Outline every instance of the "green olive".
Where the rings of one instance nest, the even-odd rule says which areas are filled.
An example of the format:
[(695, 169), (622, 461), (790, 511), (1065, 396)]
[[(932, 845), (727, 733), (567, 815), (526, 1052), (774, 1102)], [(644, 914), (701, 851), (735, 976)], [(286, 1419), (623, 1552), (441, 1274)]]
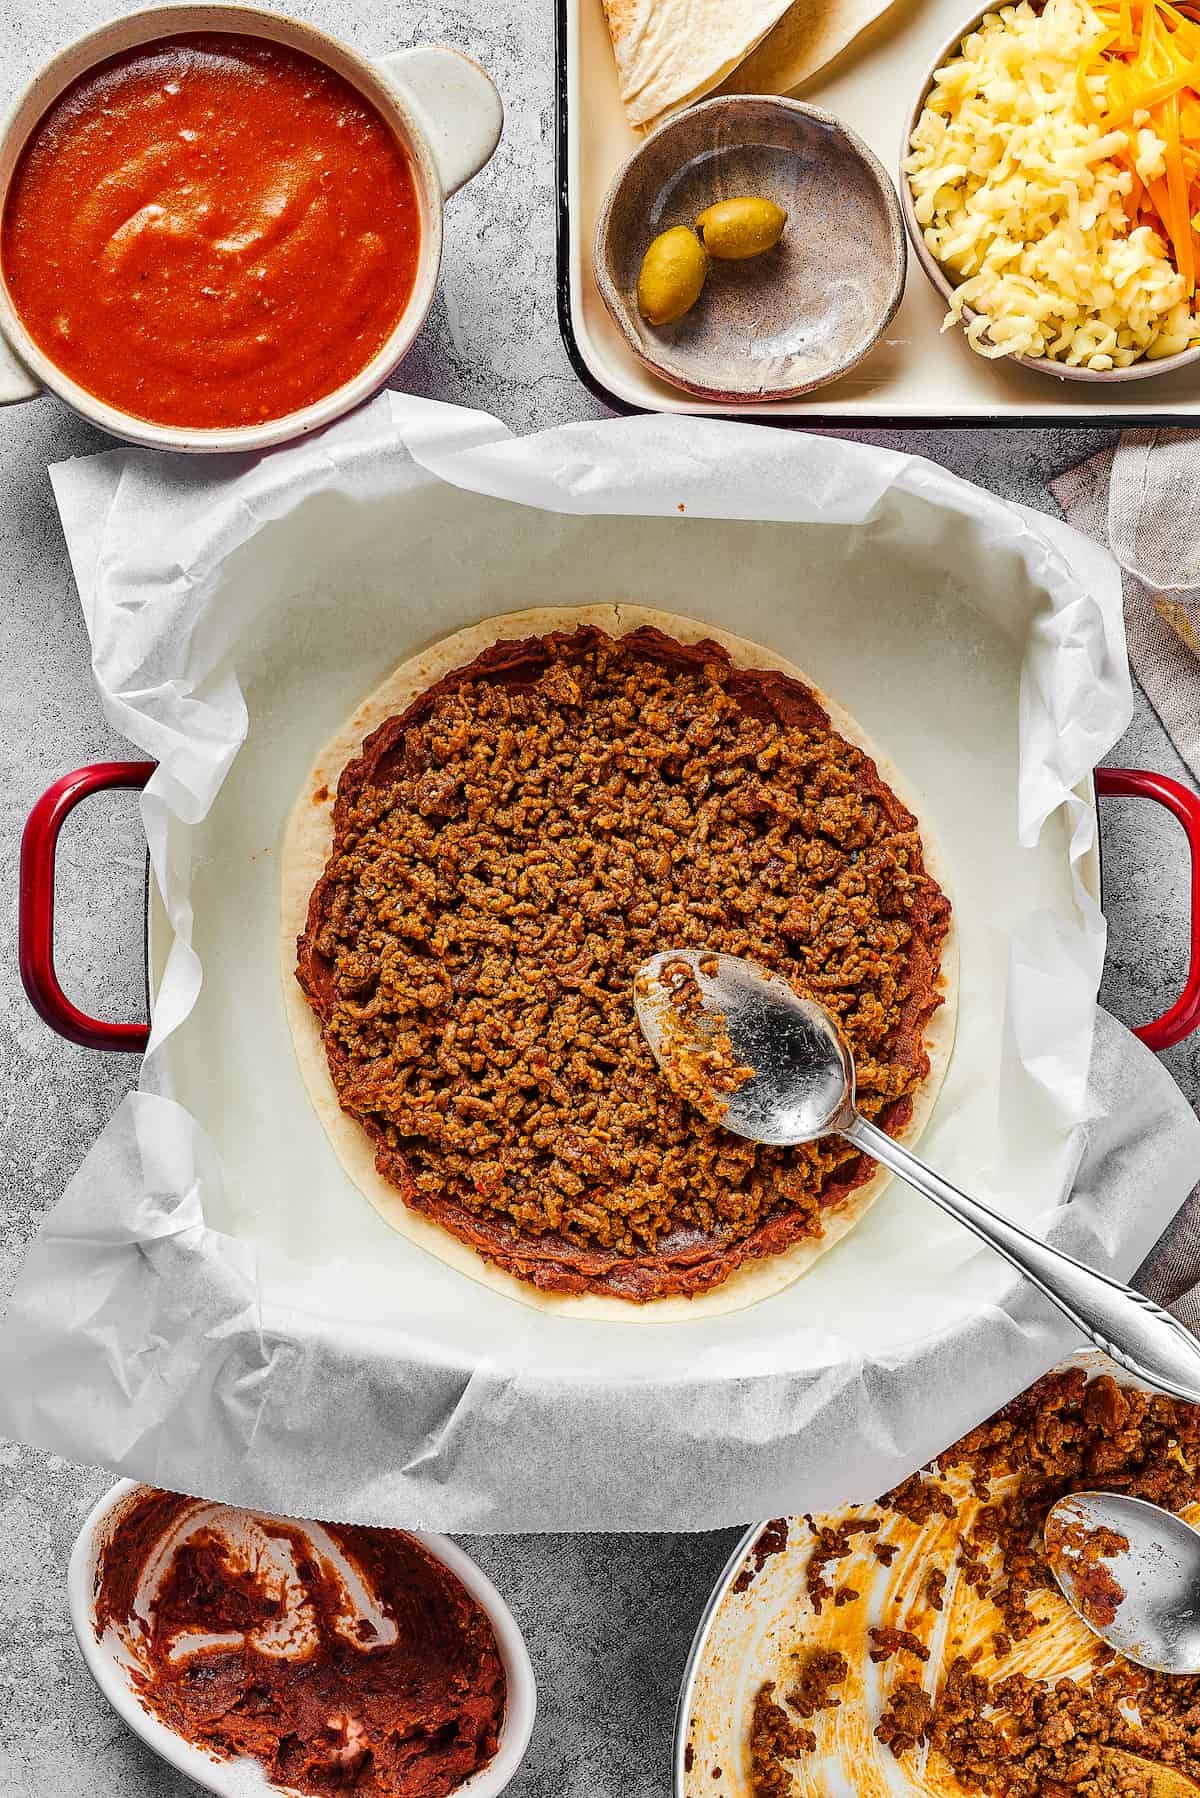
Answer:
[(739, 197), (716, 202), (701, 213), (695, 223), (710, 256), (723, 260), (742, 260), (758, 255), (772, 248), (781, 238), (787, 219), (787, 213), (771, 200), (760, 197)]
[(703, 288), (707, 272), (707, 256), (695, 232), (687, 226), (678, 226), (664, 232), (653, 240), (643, 258), (637, 284), (637, 303), (642, 316), (652, 325), (669, 324), (681, 318), (695, 303)]

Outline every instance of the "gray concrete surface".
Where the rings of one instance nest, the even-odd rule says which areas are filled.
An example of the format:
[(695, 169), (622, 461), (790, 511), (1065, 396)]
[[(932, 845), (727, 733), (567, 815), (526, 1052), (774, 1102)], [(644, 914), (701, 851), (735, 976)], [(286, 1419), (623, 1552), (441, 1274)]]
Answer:
[[(136, 1075), (134, 1061), (77, 1051), (52, 1035), (29, 1010), (18, 985), (15, 938), (16, 855), (21, 825), (35, 798), (57, 773), (125, 749), (104, 724), (92, 690), (87, 643), (46, 476), (47, 463), (104, 448), (103, 440), (52, 401), (0, 412), (0, 1029), (0, 1303), (39, 1221)], [(365, 0), (298, 0), (292, 9), (372, 52), (419, 39), (448, 41), (474, 51), (494, 71), (507, 104), (507, 131), (493, 167), (455, 202), (448, 223), (444, 291), (401, 379), (411, 390), (493, 411), (520, 433), (601, 412), (572, 374), (558, 336), (554, 310), (552, 28), (549, 0), (437, 0), (387, 12)], [(513, 1798), (666, 1798), (673, 1698), (695, 1619), (737, 1532), (697, 1537), (561, 1537), (476, 1540), (467, 1544), (509, 1597), (531, 1641), (542, 1704), (534, 1745)], [(99, 1700), (73, 1645), (62, 1586), (67, 1553), (80, 1519), (109, 1476), (0, 1443), (0, 1793), (6, 1798), (184, 1798), (198, 1789), (145, 1751)], [(139, 913), (143, 850), (132, 802), (116, 795), (96, 803), (66, 831), (60, 858), (60, 953), (71, 993), (109, 1016), (135, 1016), (142, 987)], [(1181, 836), (1171, 820), (1123, 801), (1105, 808), (1106, 885), (1112, 944), (1102, 999), (1121, 1018), (1135, 1023), (1165, 1008), (1182, 978), (1188, 909)], [(1106, 440), (1102, 432), (877, 433), (872, 439), (926, 455), (1011, 498), (1048, 507), (1044, 481)], [(105, 0), (0, 0), (0, 103), (63, 41), (124, 8)], [(1178, 759), (1140, 695), (1136, 719), (1112, 760), (1181, 774)], [(1200, 1046), (1185, 1043), (1166, 1059), (1193, 1101), (1200, 1092)]]

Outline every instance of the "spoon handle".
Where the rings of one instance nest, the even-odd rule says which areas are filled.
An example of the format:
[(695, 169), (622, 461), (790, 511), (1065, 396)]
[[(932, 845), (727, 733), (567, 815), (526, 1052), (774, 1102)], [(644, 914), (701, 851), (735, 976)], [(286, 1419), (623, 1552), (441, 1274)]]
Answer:
[(1200, 1344), (1182, 1324), (1151, 1300), (1043, 1242), (952, 1185), (866, 1119), (856, 1115), (840, 1132), (869, 1156), (882, 1163), (972, 1231), (1014, 1266), (1111, 1359), (1152, 1387), (1189, 1402), (1200, 1403)]

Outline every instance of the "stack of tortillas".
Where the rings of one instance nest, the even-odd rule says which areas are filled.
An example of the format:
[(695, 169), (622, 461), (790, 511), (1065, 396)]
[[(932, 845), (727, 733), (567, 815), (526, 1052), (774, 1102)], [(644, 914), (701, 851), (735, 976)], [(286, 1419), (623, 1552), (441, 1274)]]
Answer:
[(647, 129), (728, 82), (741, 92), (787, 93), (819, 70), (886, 9), (891, 0), (603, 0), (616, 58), (623, 103), (631, 125)]

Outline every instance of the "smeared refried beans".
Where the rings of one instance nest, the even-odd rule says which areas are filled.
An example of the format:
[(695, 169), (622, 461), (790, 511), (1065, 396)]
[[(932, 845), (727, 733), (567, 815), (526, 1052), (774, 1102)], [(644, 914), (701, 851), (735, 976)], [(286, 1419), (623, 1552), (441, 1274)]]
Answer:
[[(953, 1773), (962, 1789), (1003, 1798), (1154, 1798), (1156, 1767), (1200, 1782), (1200, 1678), (1164, 1675), (1141, 1668), (1091, 1637), (1063, 1675), (1038, 1647), (1058, 1597), (1042, 1538), (1047, 1515), (1056, 1500), (1074, 1491), (1101, 1489), (1143, 1497), (1176, 1512), (1200, 1505), (1200, 1408), (1075, 1369), (1053, 1372), (873, 1506), (857, 1508), (838, 1520), (811, 1520), (820, 1574), (807, 1585), (817, 1615), (791, 1675), (760, 1689), (748, 1726), (756, 1798), (788, 1798), (802, 1757), (816, 1749), (814, 1683), (808, 1668), (848, 1664), (823, 1637), (835, 1639), (850, 1656), (891, 1663), (875, 1736), (898, 1761), (929, 1752), (929, 1764), (918, 1776), (923, 1789), (957, 1789), (938, 1772)], [(831, 1563), (856, 1551), (855, 1537), (899, 1520), (916, 1528), (935, 1524), (948, 1565), (930, 1571), (915, 1605), (911, 1578), (898, 1613), (872, 1626), (829, 1605)], [(929, 1654), (952, 1588), (947, 1581), (969, 1586), (993, 1617), (989, 1643), (958, 1638), (952, 1626), (939, 1658)], [(1124, 1543), (1114, 1532), (1094, 1531), (1084, 1547), (1099, 1563)], [(837, 1682), (818, 1682), (817, 1709), (844, 1702)], [(971, 1521), (946, 1530), (962, 1513), (965, 1491)], [(1036, 1676), (1019, 1665), (1026, 1647)]]
[(824, 1219), (872, 1175), (872, 1164), (837, 1136), (793, 1149), (761, 1148), (706, 1122), (660, 1074), (637, 1026), (631, 985), (637, 967), (660, 948), (697, 947), (747, 956), (782, 974), (835, 1013), (856, 1057), (860, 1108), (888, 1131), (902, 1128), (929, 1063), (921, 1035), (939, 1002), (939, 959), (951, 908), (925, 867), (916, 821), (884, 783), (873, 761), (836, 732), (813, 692), (786, 673), (738, 670), (715, 642), (685, 646), (646, 626), (616, 641), (595, 628), (494, 645), (374, 731), (339, 780), (332, 851), (299, 940), (298, 979), (319, 1019), (337, 1098), (374, 1139), (378, 1169), (407, 1202), (511, 1274), (552, 1292), (601, 1293), (639, 1301), (715, 1288), (742, 1263), (822, 1235)]
[(273, 1781), (307, 1794), (353, 1792), (363, 1798), (445, 1798), (495, 1756), (506, 1707), (506, 1680), (490, 1619), (457, 1577), (409, 1534), (384, 1529), (289, 1522), (144, 1487), (127, 1502), (99, 1559), (94, 1612), (97, 1635), (114, 1628), (132, 1655), (134, 1685), (144, 1706), (177, 1734), (220, 1759), (253, 1756)]

